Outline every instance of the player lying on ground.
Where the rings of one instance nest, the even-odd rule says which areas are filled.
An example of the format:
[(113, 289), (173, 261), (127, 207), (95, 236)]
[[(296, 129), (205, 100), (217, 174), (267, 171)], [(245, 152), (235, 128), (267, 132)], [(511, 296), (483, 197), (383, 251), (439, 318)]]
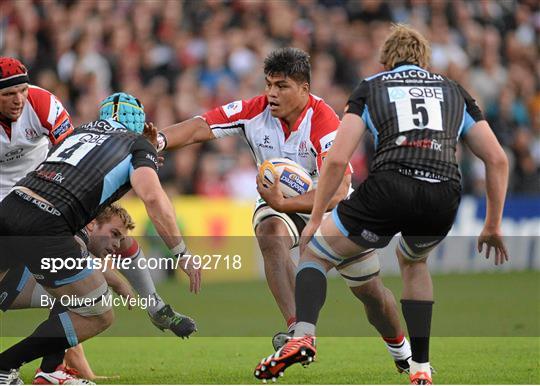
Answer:
[[(7, 195), (15, 183), (45, 160), (49, 146), (58, 144), (73, 132), (73, 129), (69, 115), (58, 99), (47, 90), (28, 84), (28, 77), (26, 69), (22, 63), (14, 58), (0, 56), (0, 128), (7, 134), (0, 137), (1, 146), (4, 151), (0, 156), (0, 163), (2, 163), (2, 177), (0, 181), (0, 201)], [(127, 270), (123, 273), (141, 297), (153, 296), (156, 301), (149, 306), (148, 312), (154, 324), (161, 329), (169, 329), (179, 336), (186, 333), (179, 321), (179, 315), (163, 302), (157, 293), (147, 269)], [(134, 265), (137, 259), (145, 259), (135, 240), (128, 238), (123, 241), (119, 253), (132, 259)], [(68, 357), (74, 357), (75, 350), (69, 350)], [(1, 304), (5, 307), (6, 300)], [(58, 181), (63, 176), (57, 176)], [(16, 280), (12, 272), (11, 277)]]
[[(90, 223), (76, 235), (77, 241), (93, 255), (102, 258), (110, 254), (120, 255), (124, 259), (131, 260), (129, 267), (136, 268), (132, 270), (123, 269), (119, 272), (144, 271), (150, 276), (149, 272), (145, 269), (141, 269), (136, 260), (144, 257), (135, 239), (127, 236), (128, 231), (132, 230), (135, 225), (128, 212), (117, 204), (112, 204), (106, 208)], [(6, 272), (4, 279), (0, 279), (0, 293), (8, 294), (0, 306), (0, 310), (35, 308), (43, 307), (41, 300), (42, 296), (50, 297), (43, 287), (36, 283), (25, 266)], [(69, 371), (70, 368), (77, 370), (78, 376), (92, 380), (104, 377), (96, 377), (84, 356), (82, 344), (67, 350), (65, 358), (67, 369), (62, 364), (63, 352), (53, 354), (45, 356), (33, 382), (58, 384), (62, 380), (75, 378), (75, 374)], [(148, 287), (146, 294), (138, 290), (139, 296), (155, 300), (148, 303), (148, 312), (153, 323), (162, 328), (170, 328), (178, 337), (186, 337), (196, 330), (195, 324), (192, 319), (173, 311), (170, 305), (166, 305), (157, 294), (151, 276), (148, 284), (142, 283)], [(115, 269), (105, 271), (104, 275), (109, 286), (118, 294), (125, 297), (134, 297), (131, 288)]]
[[(301, 50), (293, 48), (284, 48), (273, 51), (265, 60), (264, 69), (266, 85), (264, 94), (248, 100), (232, 102), (209, 111), (202, 115), (166, 128), (158, 134), (158, 150), (179, 148), (193, 143), (206, 141), (231, 135), (241, 135), (249, 145), (258, 165), (271, 158), (287, 157), (299, 164), (310, 174), (316, 184), (323, 159), (333, 143), (340, 120), (333, 110), (321, 99), (310, 93), (310, 67), (309, 56)], [(257, 181), (260, 197), (256, 203), (253, 218), (253, 226), (263, 257), (267, 283), (287, 323), (290, 334), (295, 328), (294, 274), (295, 267), (290, 256), (290, 250), (298, 244), (300, 235), (309, 218), (313, 205), (316, 190), (291, 198), (284, 198), (279, 190), (264, 186), (261, 181)], [(400, 324), (394, 296), (383, 284), (379, 275), (379, 261), (376, 255), (357, 255), (345, 264), (337, 267), (338, 272), (347, 277), (346, 281), (352, 291), (364, 304), (368, 318), (384, 339), (399, 371), (408, 371), (411, 353), (409, 343), (405, 338)], [(329, 201), (329, 210), (348, 194), (350, 187), (350, 169), (340, 174), (340, 184)], [(273, 338), (275, 349), (280, 348), (288, 334), (280, 333)]]
[[(433, 297), (432, 281), (427, 266), (427, 257), (431, 250), (445, 238), (453, 223), (460, 201), (460, 176), (455, 154), (458, 139), (462, 137), (469, 148), (486, 164), (487, 214), (484, 228), (478, 240), (479, 251), (484, 243), (488, 246), (487, 255), (495, 248), (495, 264), (503, 263), (508, 257), (502, 240), (500, 228), (508, 176), (508, 164), (505, 154), (475, 102), (457, 83), (426, 70), (430, 57), (429, 43), (416, 30), (403, 26), (396, 26), (383, 45), (380, 60), (386, 70), (362, 81), (349, 99), (335, 142), (324, 163), (311, 218), (302, 235), (301, 256), (296, 281), (296, 315), (298, 320), (293, 338), (274, 354), (262, 360), (255, 370), (255, 377), (262, 379), (276, 378), (292, 363), (312, 361), (315, 355), (315, 326), (326, 296), (326, 273), (342, 260), (355, 255), (376, 255), (376, 249), (385, 247), (396, 233), (401, 232), (397, 253), (403, 281), (402, 309), (411, 340), (412, 356), (410, 378), (411, 384), (432, 384), (429, 360), (429, 342)], [(347, 200), (341, 201), (328, 217), (323, 216), (341, 182), (342, 175), (367, 126), (374, 136), (376, 150), (368, 178)]]
[[(187, 251), (177, 226), (174, 208), (160, 185), (157, 173), (157, 153), (151, 142), (142, 135), (145, 119), (143, 108), (138, 99), (123, 93), (117, 93), (103, 101), (100, 111), (101, 120), (89, 123), (78, 128), (74, 134), (52, 149), (46, 161), (16, 184), (12, 191), (0, 204), (0, 247), (4, 252), (0, 257), (0, 271), (25, 265), (43, 287), (57, 299), (65, 295), (83, 301), (85, 305), (69, 304), (67, 311), (52, 315), (27, 338), (0, 353), (0, 382), (19, 382), (18, 368), (23, 364), (51, 353), (60, 352), (100, 333), (112, 323), (113, 313), (111, 305), (102, 301), (108, 294), (108, 287), (102, 273), (89, 267), (61, 268), (56, 273), (43, 268), (44, 259), (60, 258), (64, 259), (87, 258), (74, 238), (75, 233), (97, 216), (106, 206), (122, 197), (131, 188), (144, 203), (149, 216), (163, 240), (175, 256), (181, 258)], [(198, 294), (200, 287), (200, 271), (191, 264), (180, 264), (190, 279), (190, 290)]]

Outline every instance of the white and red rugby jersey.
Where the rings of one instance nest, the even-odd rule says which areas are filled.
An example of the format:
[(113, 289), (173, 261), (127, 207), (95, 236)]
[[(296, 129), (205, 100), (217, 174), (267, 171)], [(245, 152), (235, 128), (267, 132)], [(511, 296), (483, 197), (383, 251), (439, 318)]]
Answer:
[[(294, 126), (289, 130), (284, 122), (272, 116), (266, 95), (261, 95), (248, 100), (235, 101), (207, 112), (201, 117), (207, 122), (216, 138), (238, 134), (242, 135), (249, 145), (251, 149), (258, 166), (268, 159), (282, 157), (289, 158), (303, 167), (310, 174), (316, 186), (319, 174), (321, 163), (334, 141), (340, 121), (334, 110), (320, 98), (310, 94), (308, 103), (297, 120)], [(352, 172), (349, 165), (348, 173)]]
[(0, 202), (7, 195), (12, 187), (29, 172), (35, 169), (46, 158), (49, 147), (61, 141), (74, 131), (70, 116), (57, 98), (48, 91), (36, 86), (29, 86), (28, 95), (21, 115), (18, 120), (10, 123), (0, 121)]

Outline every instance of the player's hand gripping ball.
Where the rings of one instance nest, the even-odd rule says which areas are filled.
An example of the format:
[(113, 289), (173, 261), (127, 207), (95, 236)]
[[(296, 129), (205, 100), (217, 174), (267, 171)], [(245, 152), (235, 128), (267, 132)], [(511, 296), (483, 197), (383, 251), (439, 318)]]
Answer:
[(275, 183), (274, 178), (274, 173), (279, 179), (279, 183), (278, 187), (285, 197), (293, 197), (304, 194), (313, 189), (313, 182), (310, 176), (300, 165), (293, 161), (286, 158), (274, 158), (272, 159), (266, 160), (259, 166), (259, 175), (264, 184), (271, 185)]

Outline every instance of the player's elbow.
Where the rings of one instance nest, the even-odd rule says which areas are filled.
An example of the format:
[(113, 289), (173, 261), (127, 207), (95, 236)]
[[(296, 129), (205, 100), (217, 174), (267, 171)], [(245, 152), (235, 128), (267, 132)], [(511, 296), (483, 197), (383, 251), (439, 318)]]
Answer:
[(509, 163), (508, 158), (501, 146), (495, 151), (491, 152), (487, 157), (485, 157), (484, 161), (487, 165), (497, 169), (501, 171), (507, 171), (509, 167)]
[(328, 164), (328, 166), (336, 169), (340, 168), (345, 169), (348, 164), (349, 160), (343, 157), (339, 154), (334, 155), (336, 156), (329, 156), (327, 160), (324, 161)]
[(143, 201), (146, 206), (155, 206), (162, 199), (162, 195), (160, 190), (151, 188), (152, 189), (145, 189), (141, 191), (137, 192), (138, 197)]

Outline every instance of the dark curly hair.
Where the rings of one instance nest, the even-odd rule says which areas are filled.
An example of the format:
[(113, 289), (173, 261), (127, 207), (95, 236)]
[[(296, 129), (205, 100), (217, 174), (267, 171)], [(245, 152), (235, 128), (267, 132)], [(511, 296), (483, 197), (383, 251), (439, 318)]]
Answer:
[(282, 74), (283, 76), (288, 77), (299, 83), (307, 82), (310, 85), (310, 76), (311, 68), (308, 54), (304, 51), (300, 49), (291, 47), (285, 47), (273, 51), (264, 59), (264, 74), (272, 76)]

